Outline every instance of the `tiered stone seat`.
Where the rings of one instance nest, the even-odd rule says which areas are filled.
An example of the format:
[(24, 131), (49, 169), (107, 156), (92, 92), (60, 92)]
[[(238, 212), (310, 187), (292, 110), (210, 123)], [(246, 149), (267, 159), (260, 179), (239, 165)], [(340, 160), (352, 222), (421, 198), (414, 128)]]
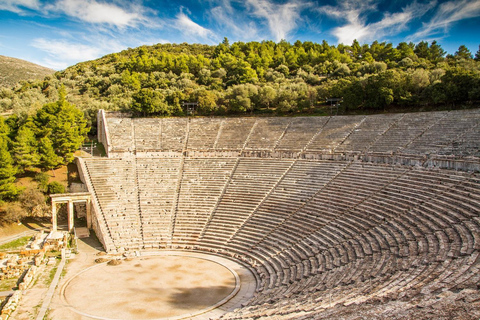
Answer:
[(236, 161), (234, 158), (211, 159), (186, 159), (184, 164), (183, 173), (176, 213), (173, 238), (174, 244), (182, 244), (191, 245), (197, 240), (202, 230), (205, 226), (229, 179)]
[(410, 113), (404, 114), (402, 118), (398, 121), (376, 140), (369, 148), (369, 152), (386, 153), (393, 153), (404, 147), (410, 143), (442, 118), (447, 116), (447, 112), (423, 112), (421, 113)]
[(480, 119), (479, 112), (469, 111), (468, 114), (465, 114), (465, 118), (468, 118), (471, 123), (471, 127), (466, 129), (463, 133), (461, 133), (453, 139), (450, 143), (439, 150), (437, 154), (444, 155), (451, 155), (471, 157), (480, 157), (480, 149), (478, 146), (478, 141), (480, 141)]
[(310, 141), (319, 130), (321, 130), (330, 118), (328, 117), (297, 117), (292, 119), (285, 133), (279, 142), (276, 148), (277, 150), (281, 150), (294, 152), (298, 152), (302, 151), (305, 146), (307, 146)]
[(289, 124), (290, 120), (289, 118), (280, 118), (277, 117), (273, 118), (258, 118), (256, 125), (251, 134), (250, 138), (247, 142), (245, 148), (247, 150), (273, 150), (284, 133), (286, 129)]
[(241, 150), (244, 146), (257, 119), (255, 118), (226, 118), (223, 122), (220, 128), (220, 133), (217, 142), (216, 146), (215, 146), (217, 150)]
[(334, 177), (347, 163), (343, 162), (325, 162), (303, 161), (297, 161), (281, 182), (262, 204), (252, 217), (245, 223), (232, 240), (232, 244), (240, 243), (247, 249), (253, 246), (275, 228), (284, 223), (287, 218), (293, 214), (299, 209)]
[[(449, 278), (453, 271), (448, 271), (458, 269), (452, 266), (448, 267), (451, 263), (451, 259), (444, 255), (439, 257), (438, 253), (442, 251), (441, 247), (444, 247), (451, 243), (455, 245), (456, 242), (466, 242), (464, 250), (465, 254), (473, 257), (461, 271), (456, 273), (464, 276), (458, 278), (462, 280), (473, 278), (472, 270), (478, 270), (473, 266), (476, 260), (477, 254), (472, 255), (467, 252), (474, 253), (470, 244), (472, 237), (468, 236), (466, 231), (467, 227), (454, 226), (459, 235), (453, 238), (447, 239), (439, 233), (427, 233), (424, 242), (420, 238), (421, 251), (410, 251), (406, 257), (413, 257), (406, 264), (402, 264), (396, 257), (410, 245), (405, 241), (412, 238), (411, 234), (403, 235), (400, 233), (403, 228), (399, 227), (400, 223), (393, 220), (388, 224), (381, 224), (375, 219), (376, 226), (365, 234), (369, 247), (374, 249), (369, 254), (373, 256), (377, 262), (371, 263), (369, 269), (362, 268), (363, 275), (358, 273), (354, 268), (351, 272), (346, 272), (344, 265), (352, 264), (358, 267), (359, 265), (353, 257), (360, 259), (366, 255), (357, 256), (356, 252), (351, 243), (362, 243), (362, 241), (356, 233), (351, 233), (352, 239), (345, 242), (337, 242), (341, 245), (335, 250), (323, 251), (329, 254), (326, 256), (321, 256), (317, 255), (318, 259), (316, 265), (321, 267), (311, 268), (325, 272), (337, 272), (332, 270), (338, 270), (342, 269), (339, 276), (331, 275), (326, 278), (330, 281), (337, 279), (326, 286), (329, 288), (333, 288), (341, 283), (347, 283), (361, 281), (364, 279), (384, 277), (385, 275), (396, 274), (390, 282), (384, 282), (384, 287), (380, 287), (378, 294), (389, 294), (392, 292), (400, 292), (403, 290), (416, 290), (425, 287), (426, 284), (434, 282), (441, 286), (443, 279)], [(433, 193), (425, 192), (432, 204), (435, 196), (444, 195), (444, 189), (453, 188), (458, 185), (458, 181), (466, 178), (462, 176), (458, 176), (453, 179), (447, 175), (439, 175), (433, 171), (429, 188)], [(282, 277), (275, 277), (275, 283), (270, 282), (269, 287), (273, 295), (280, 295), (284, 290), (280, 281)], [(291, 253), (294, 248), (281, 244), (279, 246), (277, 241), (273, 240), (265, 243), (262, 250), (264, 256), (270, 255), (264, 251), (266, 248), (275, 247), (283, 247), (290, 248), (287, 252)], [(282, 255), (282, 262), (295, 263), (296, 277), (298, 277), (298, 258), (293, 258), (292, 254)], [(423, 183), (417, 186), (421, 190), (427, 191), (425, 177), (418, 179)], [(405, 176), (406, 179), (419, 174), (418, 172), (409, 172), (409, 175), (398, 172), (400, 176)], [(316, 238), (322, 237), (325, 238), (327, 234), (334, 235), (331, 233), (325, 233), (325, 228), (324, 231), (318, 231)], [(396, 215), (387, 215), (382, 220), (395, 219)], [(451, 252), (452, 256), (459, 257), (461, 251)], [(301, 268), (303, 278), (312, 272), (303, 272), (304, 268)], [(430, 224), (426, 222), (426, 225), (418, 229), (426, 230)], [(340, 223), (331, 231), (340, 231)], [(332, 240), (321, 242), (327, 245), (333, 244)], [(320, 244), (315, 246), (318, 248), (326, 250), (325, 246)], [(412, 274), (404, 274), (403, 270), (412, 270)], [(255, 303), (262, 304), (265, 300), (257, 299)], [(425, 264), (418, 265), (421, 261), (432, 261)], [(298, 286), (295, 290), (291, 288), (286, 291), (291, 292), (299, 289)], [(294, 230), (293, 234), (299, 234), (301, 231)], [(397, 215), (406, 214), (398, 210)], [(364, 248), (363, 251), (368, 253), (370, 249)], [(419, 254), (423, 260), (414, 257)], [(292, 276), (292, 266), (288, 275)], [(267, 300), (271, 300), (271, 295), (266, 297)], [(286, 228), (293, 224), (287, 223)], [(339, 219), (343, 219), (345, 216), (341, 215)], [(366, 275), (365, 270), (370, 270)], [(364, 201), (365, 207), (369, 207)], [(361, 241), (356, 242), (355, 238)], [(282, 275), (284, 275), (285, 270), (284, 268)], [(466, 276), (465, 272), (471, 275)], [(411, 187), (416, 187), (414, 183)], [(420, 232), (416, 235), (420, 237)], [(440, 262), (445, 260), (445, 264)], [(356, 232), (362, 232), (357, 229)], [(344, 275), (353, 275), (348, 277)], [(335, 252), (334, 256), (330, 255)], [(422, 198), (418, 201), (422, 202)], [(369, 227), (367, 223), (365, 227)], [(308, 261), (312, 261), (311, 257)]]
[(438, 153), (443, 148), (456, 145), (457, 138), (462, 137), (465, 132), (471, 130), (479, 125), (480, 119), (480, 112), (473, 112), (468, 110), (464, 111), (449, 112), (446, 116), (442, 118), (420, 136), (402, 150), (403, 153), (412, 154), (425, 154)]
[(177, 158), (169, 158), (161, 159), (155, 158), (151, 159), (147, 158), (138, 158), (136, 164), (138, 175), (139, 190), (138, 194), (141, 212), (142, 224), (142, 228), (145, 248), (156, 248), (165, 247), (171, 238), (171, 229), (172, 219), (175, 212), (174, 204), (177, 191), (177, 183), (179, 175), (180, 165), (181, 160)]
[(88, 170), (91, 181), (94, 188), (94, 192), (109, 230), (113, 242), (117, 249), (138, 249), (142, 247), (141, 223), (138, 200), (138, 189), (136, 184), (135, 169), (133, 161), (119, 160), (86, 159), (85, 163)]
[(161, 150), (162, 121), (162, 119), (158, 118), (148, 118), (146, 119), (133, 119), (134, 132), (135, 144), (135, 149), (138, 151), (154, 151)]
[(132, 120), (131, 118), (106, 118), (109, 131), (112, 150), (117, 151), (125, 151), (132, 152), (134, 148)]
[(290, 160), (275, 160), (253, 159), (246, 158), (240, 160), (232, 177), (230, 182), (226, 187), (224, 195), (221, 198), (206, 228), (202, 241), (210, 240), (213, 242), (217, 241), (222, 242), (231, 237), (266, 196), (293, 162)]
[(184, 118), (170, 118), (168, 119), (162, 119), (162, 123), (161, 142), (160, 147), (162, 151), (182, 151), (184, 147), (185, 143), (187, 127), (187, 123), (188, 119)]
[(344, 142), (333, 150), (336, 152), (363, 152), (381, 136), (385, 132), (403, 116), (402, 114), (381, 114), (379, 115), (373, 115), (366, 117), (364, 121), (356, 128), (353, 131)]
[(358, 126), (363, 122), (366, 116), (337, 116), (329, 118), (329, 120), (322, 129), (322, 130), (313, 140), (307, 147), (307, 151), (322, 151), (331, 152), (347, 138), (353, 131)]
[[(176, 151), (176, 158), (134, 157), (130, 160), (87, 160), (87, 165), (98, 202), (115, 246), (128, 249), (172, 246), (177, 249), (204, 250), (243, 261), (257, 272), (259, 281), (257, 294), (240, 309), (225, 315), (225, 319), (273, 318), (278, 319), (343, 317), (342, 310), (369, 309), (374, 303), (379, 314), (368, 313), (369, 317), (387, 318), (397, 311), (410, 312), (405, 318), (416, 318), (411, 306), (449, 300), (448, 296), (464, 292), (474, 299), (480, 298), (478, 287), (480, 264), (480, 179), (477, 173), (395, 164), (366, 163), (361, 160), (363, 155), (379, 153), (388, 158), (388, 153), (423, 158), (427, 155), (470, 156), (474, 162), (479, 143), (472, 140), (478, 127), (479, 111), (463, 111), (349, 117), (276, 119), (270, 118), (212, 119), (162, 120), (161, 137), (166, 131), (178, 138), (170, 144), (158, 144), (159, 151)], [(134, 119), (136, 146), (153, 145), (155, 141), (147, 142), (148, 135)], [(344, 160), (326, 160), (329, 153), (360, 153), (354, 157), (337, 157)], [(118, 221), (118, 209), (134, 217)], [(280, 159), (281, 153), (263, 151), (286, 151), (288, 159)], [(243, 151), (232, 153), (213, 153), (226, 150)], [(433, 315), (440, 317), (435, 308), (429, 308)], [(187, 152), (182, 153), (188, 137)]]
[(187, 148), (190, 150), (210, 150), (214, 149), (220, 127), (224, 119), (212, 118), (195, 118), (190, 120), (190, 128), (188, 144)]

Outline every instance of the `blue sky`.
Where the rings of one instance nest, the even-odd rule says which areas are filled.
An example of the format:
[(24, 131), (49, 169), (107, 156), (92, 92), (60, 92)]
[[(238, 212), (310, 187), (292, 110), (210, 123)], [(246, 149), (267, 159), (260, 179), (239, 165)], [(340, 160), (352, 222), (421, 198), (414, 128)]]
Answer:
[(461, 44), (465, 44), (474, 54), (480, 43), (480, 0), (446, 0), (442, 1), (404, 0), (385, 1), (381, 0), (327, 0), (323, 1), (301, 0), (195, 0), (173, 1), (133, 0), (0, 0), (0, 54), (28, 60), (58, 70), (63, 69), (78, 62), (95, 59), (109, 53), (146, 44), (165, 43), (194, 43), (217, 44), (227, 36), (231, 42), (237, 41), (286, 40), (293, 43), (297, 40), (319, 42), (326, 40), (331, 44), (350, 44), (355, 38), (361, 43), (370, 43), (375, 40), (391, 42), (395, 45), (402, 41), (415, 42), (437, 40), (448, 53), (454, 53)]

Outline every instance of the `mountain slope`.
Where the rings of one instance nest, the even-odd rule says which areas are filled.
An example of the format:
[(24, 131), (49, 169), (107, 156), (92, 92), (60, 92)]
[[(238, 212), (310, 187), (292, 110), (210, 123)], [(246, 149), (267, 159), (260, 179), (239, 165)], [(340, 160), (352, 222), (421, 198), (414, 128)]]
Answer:
[(55, 70), (48, 68), (23, 60), (15, 58), (0, 55), (0, 87), (12, 87), (17, 83), (22, 80), (42, 80), (45, 76), (50, 75), (56, 72)]

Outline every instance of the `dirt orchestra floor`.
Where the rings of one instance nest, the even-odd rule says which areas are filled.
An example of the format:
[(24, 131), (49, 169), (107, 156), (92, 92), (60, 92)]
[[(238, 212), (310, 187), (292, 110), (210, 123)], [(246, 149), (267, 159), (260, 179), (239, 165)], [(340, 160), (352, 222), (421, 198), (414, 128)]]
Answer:
[(144, 254), (127, 261), (123, 259), (120, 265), (94, 264), (97, 251), (82, 245), (83, 251), (68, 263), (65, 278), (59, 284), (48, 314), (49, 319), (209, 319), (213, 319), (228, 311), (235, 309), (252, 297), (256, 286), (255, 278), (248, 269), (228, 259), (199, 253), (167, 251)]

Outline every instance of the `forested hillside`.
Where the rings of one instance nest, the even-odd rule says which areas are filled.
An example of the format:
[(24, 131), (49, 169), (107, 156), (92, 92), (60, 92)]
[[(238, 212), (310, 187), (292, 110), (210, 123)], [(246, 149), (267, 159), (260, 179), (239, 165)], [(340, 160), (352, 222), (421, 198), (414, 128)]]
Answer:
[(480, 50), (474, 55), (463, 45), (452, 55), (447, 55), (437, 42), (401, 43), (395, 47), (391, 43), (377, 42), (362, 45), (355, 41), (350, 45), (331, 45), (326, 42), (318, 43), (297, 41), (293, 44), (283, 41), (277, 43), (270, 41), (229, 44), (228, 38), (216, 46), (193, 44), (161, 44), (136, 48), (109, 55), (97, 60), (80, 63), (41, 81), (24, 82), (11, 89), (3, 89), (0, 93), (0, 107), (2, 111), (12, 110), (16, 113), (23, 113), (38, 109), (46, 103), (58, 100), (58, 90), (63, 84), (67, 91), (67, 100), (84, 110), (91, 119), (98, 109), (132, 111), (139, 115), (183, 115), (181, 101), (198, 102), (197, 115), (219, 114), (272, 113), (279, 114), (300, 113), (314, 113), (329, 97), (343, 97), (342, 110), (381, 111), (396, 108), (417, 110), (425, 106), (452, 106), (469, 105), (480, 100)]

